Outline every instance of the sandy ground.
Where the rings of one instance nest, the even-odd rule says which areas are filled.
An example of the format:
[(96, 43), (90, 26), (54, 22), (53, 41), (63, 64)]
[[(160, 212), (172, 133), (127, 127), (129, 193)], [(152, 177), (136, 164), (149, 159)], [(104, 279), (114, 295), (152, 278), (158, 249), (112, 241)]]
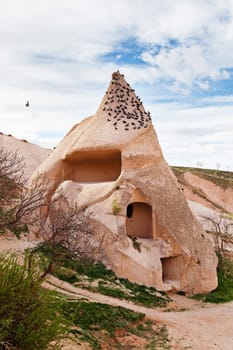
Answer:
[(36, 243), (35, 241), (21, 240), (16, 239), (9, 236), (8, 238), (4, 239), (0, 239), (0, 253), (4, 251), (22, 251), (28, 248), (32, 248)]
[[(46, 286), (66, 294), (75, 299), (81, 297), (89, 300), (113, 305), (117, 305), (128, 308), (132, 310), (144, 313), (147, 317), (167, 326), (172, 343), (171, 349), (178, 350), (190, 349), (197, 350), (233, 350), (233, 302), (219, 305), (211, 304), (203, 304), (202, 302), (193, 300), (180, 295), (171, 295), (173, 301), (168, 307), (166, 312), (160, 309), (153, 309), (140, 306), (131, 303), (81, 289), (73, 286), (66, 282), (61, 281), (50, 275), (46, 284)], [(6, 239), (0, 239), (0, 252), (11, 249), (20, 251), (29, 246), (33, 246), (35, 242), (22, 241), (10, 238)], [(78, 346), (71, 349), (83, 349)]]

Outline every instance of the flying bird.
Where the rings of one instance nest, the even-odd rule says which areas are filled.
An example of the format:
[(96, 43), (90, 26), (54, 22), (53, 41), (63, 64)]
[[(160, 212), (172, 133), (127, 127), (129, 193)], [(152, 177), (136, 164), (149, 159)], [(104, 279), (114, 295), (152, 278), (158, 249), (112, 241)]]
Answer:
[(28, 107), (30, 107), (29, 101), (27, 101), (25, 106)]

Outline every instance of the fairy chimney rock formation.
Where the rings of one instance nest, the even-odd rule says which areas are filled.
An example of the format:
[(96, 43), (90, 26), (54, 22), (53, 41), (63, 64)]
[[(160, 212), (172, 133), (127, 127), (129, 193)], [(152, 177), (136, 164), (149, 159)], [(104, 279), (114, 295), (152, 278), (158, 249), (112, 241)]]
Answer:
[(49, 157), (41, 165), (33, 175), (32, 182), (39, 174), (44, 174), (52, 184), (52, 193), (59, 187), (87, 213), (94, 223), (96, 236), (102, 243), (105, 262), (117, 275), (138, 283), (153, 286), (160, 290), (182, 290), (189, 293), (205, 293), (217, 287), (216, 268), (217, 261), (213, 246), (199, 223), (194, 217), (188, 207), (186, 201), (170, 168), (164, 159), (151, 119), (150, 113), (145, 111), (141, 100), (119, 72), (115, 72), (96, 114), (86, 119), (72, 128)]

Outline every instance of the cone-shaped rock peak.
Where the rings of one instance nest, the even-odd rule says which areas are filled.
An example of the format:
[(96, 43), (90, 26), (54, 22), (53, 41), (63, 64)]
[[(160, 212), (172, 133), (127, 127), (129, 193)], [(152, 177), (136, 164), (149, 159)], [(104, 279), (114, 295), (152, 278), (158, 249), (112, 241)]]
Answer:
[(146, 128), (150, 125), (151, 119), (150, 112), (146, 112), (142, 102), (138, 96), (136, 96), (135, 91), (131, 87), (126, 81), (123, 74), (118, 71), (112, 74), (112, 79), (106, 92), (97, 113), (101, 113), (105, 117), (106, 121), (112, 125), (115, 130), (123, 131), (136, 130)]
[(216, 266), (217, 262), (214, 247), (198, 221), (191, 213), (177, 180), (164, 158), (149, 114), (145, 110), (141, 101), (120, 72), (115, 72), (99, 107), (94, 115), (85, 119), (68, 133), (53, 152), (40, 166), (32, 177), (32, 182), (41, 177), (49, 180), (48, 201), (56, 194), (56, 190), (62, 190), (68, 200), (82, 210), (91, 221), (93, 228), (93, 243), (99, 242), (102, 255), (101, 260), (106, 264), (120, 277), (126, 278), (133, 282), (155, 287), (160, 290), (173, 291), (181, 290), (190, 293), (205, 293), (217, 287)]

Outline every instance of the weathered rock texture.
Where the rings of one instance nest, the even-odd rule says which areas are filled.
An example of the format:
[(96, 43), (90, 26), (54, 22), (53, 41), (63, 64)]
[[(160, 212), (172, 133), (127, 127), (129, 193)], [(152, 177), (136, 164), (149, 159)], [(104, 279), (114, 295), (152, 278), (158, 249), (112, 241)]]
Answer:
[(149, 114), (145, 110), (142, 103), (120, 73), (116, 72), (112, 76), (111, 82), (95, 115), (84, 120), (73, 128), (64, 138), (53, 153), (44, 161), (33, 176), (32, 181), (40, 174), (45, 174), (49, 179), (52, 185), (52, 193), (60, 186), (67, 195), (75, 200), (79, 207), (85, 208), (95, 224), (97, 238), (101, 240), (107, 265), (119, 276), (143, 284), (156, 287), (160, 290), (182, 290), (192, 293), (208, 292), (216, 287), (216, 266), (217, 260), (212, 246), (201, 226), (192, 214), (173, 174), (163, 157)]
[(13, 152), (17, 152), (19, 158), (23, 157), (23, 163), (25, 164), (24, 169), (24, 175), (27, 181), (30, 178), (35, 170), (49, 154), (51, 151), (50, 149), (44, 148), (37, 145), (31, 143), (26, 140), (21, 140), (16, 138), (11, 135), (6, 135), (0, 132), (0, 147), (9, 151)]
[(186, 189), (186, 198), (192, 200), (199, 202), (204, 205), (211, 208), (221, 210), (225, 210), (233, 214), (233, 187), (222, 188), (210, 181), (202, 178), (187, 171), (184, 175), (184, 179), (187, 184), (198, 191), (202, 191), (202, 198), (196, 194), (196, 196), (191, 190)]

